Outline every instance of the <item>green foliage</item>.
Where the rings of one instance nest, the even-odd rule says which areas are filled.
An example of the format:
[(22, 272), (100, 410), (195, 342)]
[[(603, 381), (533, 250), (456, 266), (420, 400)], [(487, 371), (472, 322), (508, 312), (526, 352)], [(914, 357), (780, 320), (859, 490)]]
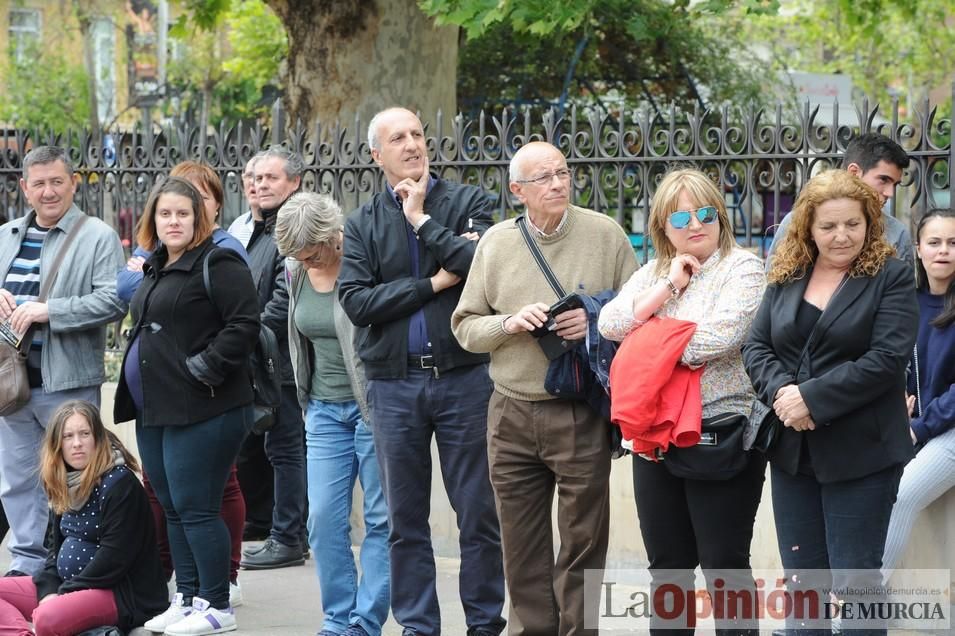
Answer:
[(0, 121), (15, 128), (36, 128), (61, 132), (71, 127), (82, 128), (88, 124), (89, 116), (88, 84), (86, 72), (81, 62), (72, 61), (54, 49), (41, 47), (37, 44), (30, 47), (19, 63), (10, 51), (0, 62), (0, 75), (3, 79), (0, 94)]
[[(470, 36), (459, 52), (459, 103), (473, 104), (501, 102), (552, 101), (561, 95), (577, 46), (583, 43), (582, 55), (574, 68), (568, 97), (579, 103), (616, 93), (630, 105), (647, 101), (661, 107), (673, 102), (686, 106), (701, 102), (711, 106), (728, 102), (742, 104), (763, 100), (767, 81), (758, 67), (749, 63), (735, 23), (756, 11), (769, 11), (776, 3), (756, 1), (741, 3), (714, 1), (692, 6), (685, 0), (589, 0), (585, 2), (492, 2), (485, 0), (426, 0), (420, 5), (440, 21), (460, 24)], [(730, 11), (732, 4), (748, 5)]]
[(232, 9), (235, 0), (179, 0), (178, 4), (185, 10), (177, 20), (173, 28), (173, 36), (178, 37), (184, 37), (188, 33), (190, 24), (206, 31), (214, 30), (224, 15)]
[(786, 5), (787, 11), (776, 16), (755, 18), (747, 26), (747, 38), (767, 43), (772, 55), (774, 67), (779, 70), (794, 69), (815, 72), (844, 73), (851, 77), (855, 86), (885, 104), (893, 94), (915, 102), (921, 101), (928, 89), (949, 84), (955, 61), (955, 31), (951, 24), (955, 14), (951, 0), (793, 0)]
[(223, 63), (223, 67), (226, 72), (250, 82), (254, 89), (259, 91), (267, 84), (276, 80), (281, 62), (287, 57), (288, 49), (287, 37), (281, 20), (260, 0), (234, 0), (231, 10), (225, 14), (225, 20), (231, 53)]
[(496, 24), (506, 22), (517, 32), (524, 32), (539, 36), (560, 32), (572, 31), (581, 25), (592, 12), (599, 0), (423, 0), (418, 3), (424, 11), (437, 19), (438, 24), (454, 24), (464, 28), (469, 38), (476, 38)]
[(202, 9), (192, 24), (181, 20), (171, 38), (183, 54), (170, 62), (168, 80), (173, 93), (177, 95), (180, 110), (199, 115), (207, 90), (210, 101), (209, 123), (214, 124), (223, 119), (230, 121), (253, 118), (266, 114), (271, 104), (263, 103), (263, 88), (276, 82), (280, 64), (287, 54), (287, 39), (281, 22), (261, 0), (232, 0), (219, 8), (220, 0), (186, 3)]
[(499, 23), (506, 23), (516, 32), (541, 36), (572, 32), (601, 13), (606, 13), (607, 4), (620, 11), (613, 16), (615, 21), (626, 22), (639, 21), (641, 13), (651, 5), (657, 5), (654, 9), (666, 8), (672, 10), (675, 16), (698, 18), (705, 15), (721, 15), (737, 7), (747, 15), (775, 14), (779, 10), (780, 0), (706, 0), (693, 4), (686, 0), (672, 0), (661, 2), (607, 2), (603, 0), (419, 0), (419, 5), (424, 12), (436, 18), (437, 23), (462, 26), (470, 40), (479, 37)]

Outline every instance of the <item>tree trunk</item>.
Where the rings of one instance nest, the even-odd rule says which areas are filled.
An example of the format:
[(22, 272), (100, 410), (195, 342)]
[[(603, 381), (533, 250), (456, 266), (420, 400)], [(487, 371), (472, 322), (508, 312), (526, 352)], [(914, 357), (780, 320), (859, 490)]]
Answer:
[(81, 35), (85, 69), (87, 74), (89, 115), (90, 129), (93, 139), (98, 141), (100, 133), (100, 125), (98, 108), (97, 77), (94, 53), (94, 47), (92, 29), (92, 17), (89, 11), (79, 2), (73, 2)]
[(449, 118), (456, 113), (457, 27), (439, 27), (419, 9), (415, 0), (266, 0), (284, 23), (289, 41), (287, 65), (283, 70), (284, 102), (291, 126), (299, 119), (309, 126), (318, 118), (324, 124), (340, 123), (351, 126), (356, 113), (365, 124), (376, 111), (392, 106), (403, 106), (420, 112), (424, 120), (431, 120), (439, 109)]

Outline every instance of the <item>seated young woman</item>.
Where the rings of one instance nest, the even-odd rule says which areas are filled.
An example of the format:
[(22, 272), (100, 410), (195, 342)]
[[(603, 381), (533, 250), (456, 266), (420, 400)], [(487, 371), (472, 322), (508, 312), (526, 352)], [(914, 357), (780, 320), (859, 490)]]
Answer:
[(114, 435), (105, 429), (96, 406), (80, 400), (63, 403), (49, 422), (41, 451), (40, 476), (52, 509), (52, 543), (44, 569), (34, 576), (0, 577), (0, 634), (45, 636), (75, 634), (104, 625), (114, 625), (125, 631), (140, 625), (168, 605), (168, 594), (160, 562), (149, 503), (136, 473), (140, 470), (137, 461)]

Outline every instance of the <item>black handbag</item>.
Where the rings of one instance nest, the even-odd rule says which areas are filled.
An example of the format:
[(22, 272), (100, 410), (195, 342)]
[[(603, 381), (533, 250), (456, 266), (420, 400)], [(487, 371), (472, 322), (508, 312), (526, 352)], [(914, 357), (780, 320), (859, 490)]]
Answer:
[[(610, 422), (609, 397), (592, 370), (583, 341), (572, 342), (563, 340), (552, 331), (538, 337), (538, 342), (550, 362), (545, 379), (545, 390), (554, 397), (585, 402), (608, 423), (608, 436), (612, 459), (617, 459), (629, 453), (622, 445), (622, 436), (619, 426)], [(566, 294), (545, 258), (533, 240), (526, 226), (526, 219), (522, 215), (516, 218), (516, 223), (528, 248), (548, 283), (559, 299), (551, 309), (563, 307), (574, 308), (582, 305), (574, 293)]]
[(743, 446), (744, 450), (754, 450), (763, 453), (767, 453), (775, 443), (779, 435), (780, 428), (782, 424), (774, 410), (758, 400), (754, 400), (744, 433)]
[(708, 418), (703, 418), (701, 425), (701, 439), (696, 445), (688, 447), (671, 446), (662, 457), (663, 464), (672, 475), (682, 478), (713, 481), (730, 479), (743, 471), (749, 462), (749, 452), (743, 448), (744, 432), (748, 424), (748, 418), (744, 415), (733, 413), (724, 413)]

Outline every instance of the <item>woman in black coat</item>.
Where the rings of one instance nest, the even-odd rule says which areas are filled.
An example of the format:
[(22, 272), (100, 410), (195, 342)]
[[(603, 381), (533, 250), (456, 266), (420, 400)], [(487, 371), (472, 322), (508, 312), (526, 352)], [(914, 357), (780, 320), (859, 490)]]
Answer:
[[(876, 192), (845, 171), (833, 170), (813, 178), (800, 194), (793, 211), (793, 224), (776, 254), (768, 276), (769, 284), (743, 352), (744, 363), (760, 400), (772, 406), (782, 425), (770, 453), (773, 501), (778, 545), (790, 585), (818, 590), (831, 584), (836, 588), (878, 586), (881, 581), (879, 570), (889, 521), (903, 467), (912, 455), (905, 390), (905, 370), (918, 329), (918, 307), (911, 268), (893, 257), (894, 249), (884, 241), (880, 205)], [(830, 630), (825, 621), (799, 624), (788, 620), (787, 627)], [(872, 633), (885, 633), (879, 625), (868, 624)], [(840, 595), (842, 601), (860, 600), (850, 595)], [(822, 572), (820, 576), (810, 575), (809, 569)]]
[(211, 239), (213, 227), (204, 211), (201, 196), (191, 183), (172, 176), (153, 190), (138, 235), (139, 244), (154, 252), (143, 265), (144, 279), (130, 302), (134, 328), (125, 357), (115, 402), (115, 421), (136, 420), (138, 445), (144, 468), (166, 515), (169, 538), (178, 591), (169, 609), (145, 623), (146, 629), (174, 636), (197, 636), (235, 629), (235, 617), (229, 602), (229, 533), (219, 514), (224, 484), (244, 438), (251, 427), (253, 395), (248, 364), (259, 330), (259, 307), (248, 265), (234, 251), (216, 248)]

